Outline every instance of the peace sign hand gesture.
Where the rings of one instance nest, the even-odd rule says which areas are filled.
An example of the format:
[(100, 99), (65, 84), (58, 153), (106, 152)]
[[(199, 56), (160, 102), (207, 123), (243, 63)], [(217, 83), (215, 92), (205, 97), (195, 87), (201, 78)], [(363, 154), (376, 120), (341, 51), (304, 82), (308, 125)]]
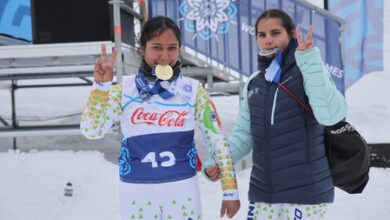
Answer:
[(295, 30), (296, 34), (296, 36), (298, 43), (297, 51), (304, 51), (313, 48), (314, 46), (312, 35), (313, 31), (313, 26), (311, 25), (308, 27), (306, 39), (307, 40), (303, 39), (301, 31), (299, 27), (297, 26)]
[(115, 48), (109, 61), (107, 61), (106, 48), (106, 47), (103, 43), (101, 46), (101, 55), (97, 63), (95, 64), (94, 69), (94, 78), (95, 82), (104, 82), (113, 81), (113, 72), (114, 66), (116, 59), (118, 50)]

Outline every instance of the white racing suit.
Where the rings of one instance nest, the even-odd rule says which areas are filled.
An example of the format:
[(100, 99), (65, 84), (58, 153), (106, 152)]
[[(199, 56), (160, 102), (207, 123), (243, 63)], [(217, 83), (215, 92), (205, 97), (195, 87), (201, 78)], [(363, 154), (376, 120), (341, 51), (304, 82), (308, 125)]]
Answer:
[(195, 168), (197, 163), (194, 136), (194, 127), (197, 121), (209, 152), (217, 162), (222, 176), (221, 180), (224, 200), (238, 200), (238, 192), (233, 163), (227, 141), (221, 129), (220, 122), (215, 107), (204, 88), (195, 80), (181, 76), (170, 84), (167, 90), (173, 94), (171, 98), (165, 99), (156, 94), (145, 100), (140, 99), (134, 75), (124, 77), (123, 82), (111, 87), (111, 82), (101, 83), (94, 83), (94, 85), (81, 121), (81, 131), (85, 137), (92, 139), (101, 138), (111, 127), (115, 123), (120, 122), (123, 137), (121, 150), (119, 158), (120, 190), (120, 205), (122, 219), (201, 219), (201, 208)]

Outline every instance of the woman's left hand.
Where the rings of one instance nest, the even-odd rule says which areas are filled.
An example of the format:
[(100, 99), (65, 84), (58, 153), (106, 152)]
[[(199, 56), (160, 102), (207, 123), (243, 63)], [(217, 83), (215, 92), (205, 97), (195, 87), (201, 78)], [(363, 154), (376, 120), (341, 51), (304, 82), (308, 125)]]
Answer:
[(295, 30), (296, 34), (296, 36), (298, 43), (297, 51), (304, 51), (313, 48), (314, 46), (312, 35), (313, 31), (313, 27), (311, 24), (308, 28), (307, 32), (306, 41), (302, 36), (302, 34), (300, 28), (297, 26)]
[(206, 173), (207, 177), (213, 181), (216, 181), (220, 179), (221, 178), (221, 174), (218, 166), (209, 166), (211, 167), (207, 167), (204, 171)]
[(229, 219), (230, 218), (234, 217), (238, 211), (240, 207), (240, 200), (235, 200), (229, 201), (223, 200), (221, 209), (221, 213), (220, 217), (222, 218), (225, 214), (225, 212)]

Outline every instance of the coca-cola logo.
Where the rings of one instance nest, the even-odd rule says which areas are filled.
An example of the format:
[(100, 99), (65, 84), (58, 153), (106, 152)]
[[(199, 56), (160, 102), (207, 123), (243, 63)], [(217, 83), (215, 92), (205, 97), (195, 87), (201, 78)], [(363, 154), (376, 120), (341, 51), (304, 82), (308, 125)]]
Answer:
[(145, 124), (155, 126), (155, 125), (169, 127), (183, 127), (185, 122), (185, 116), (189, 113), (185, 111), (180, 112), (175, 110), (169, 110), (165, 112), (160, 113), (152, 112), (146, 112), (143, 107), (141, 107), (136, 109), (131, 117), (131, 123), (134, 124)]

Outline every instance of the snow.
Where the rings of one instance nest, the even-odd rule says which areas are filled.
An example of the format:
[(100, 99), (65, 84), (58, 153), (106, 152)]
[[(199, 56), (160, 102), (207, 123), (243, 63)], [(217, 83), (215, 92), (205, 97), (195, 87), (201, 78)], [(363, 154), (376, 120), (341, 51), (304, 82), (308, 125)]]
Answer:
[[(25, 153), (11, 152), (0, 154), (0, 161), (7, 166), (1, 166), (0, 171), (1, 176), (0, 201), (0, 219), (5, 220), (32, 219), (50, 220), (81, 219), (119, 219), (119, 203), (117, 186), (118, 184), (118, 171), (116, 166), (105, 160), (102, 153), (89, 151), (79, 152), (50, 151), (44, 152), (31, 152)], [(74, 197), (64, 197), (64, 190), (65, 186), (69, 182), (73, 183)]]
[(366, 75), (360, 80), (349, 88), (346, 93), (348, 108), (347, 120), (358, 130), (368, 143), (390, 143), (390, 87), (389, 89), (390, 81), (390, 70), (380, 72), (374, 72)]
[[(10, 151), (5, 153), (0, 153), (0, 161), (7, 166), (0, 166), (1, 181), (0, 192), (0, 219), (5, 220), (37, 219), (44, 220), (76, 220), (93, 219), (98, 220), (119, 219), (118, 178), (118, 167), (104, 159), (103, 154), (95, 151), (81, 151), (77, 152), (69, 151), (34, 151), (26, 152)], [(362, 195), (350, 195), (337, 189), (335, 203), (328, 206), (328, 219), (351, 219), (355, 220), (366, 219), (382, 219), (386, 216), (390, 216), (390, 199), (388, 191), (390, 184), (390, 169), (371, 168), (370, 181)], [(205, 220), (219, 219), (219, 212), (221, 201), (221, 193), (220, 184), (207, 181), (199, 174), (199, 180), (203, 211)], [(246, 169), (238, 173), (238, 179), (241, 202), (241, 209), (233, 219), (245, 219), (248, 205), (247, 194), (249, 183), (250, 169)], [(72, 182), (73, 197), (64, 197), (64, 188), (68, 182)]]
[[(96, 220), (119, 219), (118, 178), (118, 166), (106, 160), (102, 152), (94, 151), (76, 151), (63, 149), (77, 149), (76, 144), (69, 146), (63, 146), (62, 151), (52, 150), (6, 151), (0, 153), (0, 220), (17, 220), (28, 219), (51, 220), (77, 220), (92, 219)], [(390, 65), (388, 61), (390, 57), (390, 32), (385, 29), (384, 44), (384, 71), (367, 74), (360, 80), (346, 91), (348, 110), (347, 120), (354, 125), (369, 143), (390, 143)], [(372, 168), (370, 174), (370, 180), (363, 194), (357, 195), (351, 195), (337, 189), (334, 203), (329, 205), (327, 219), (347, 220), (373, 219), (377, 220), (389, 219), (390, 213), (390, 168)], [(21, 104), (17, 107), (20, 115), (32, 117), (40, 117), (75, 113), (80, 112), (87, 98), (89, 88), (76, 87), (64, 91), (52, 88), (17, 90), (17, 97)], [(207, 182), (202, 175), (198, 175), (201, 194), (204, 219), (209, 220), (219, 219), (219, 211), (222, 195), (219, 183)], [(238, 110), (238, 97), (233, 95), (228, 97), (213, 97), (227, 134), (231, 132)], [(241, 209), (234, 219), (245, 219), (248, 205), (247, 196), (250, 173), (250, 169), (245, 169), (237, 173), (241, 202)], [(10, 87), (6, 82), (0, 82), (0, 100), (4, 103), (10, 103), (10, 94), (4, 90)], [(73, 184), (73, 197), (64, 197), (64, 188), (69, 181)], [(390, 10), (390, 2), (384, 1), (384, 9), (385, 13), (384, 24), (389, 24), (390, 16), (387, 15)], [(2, 104), (0, 108), (0, 115), (10, 115), (10, 106)], [(50, 100), (62, 100), (54, 106)]]

